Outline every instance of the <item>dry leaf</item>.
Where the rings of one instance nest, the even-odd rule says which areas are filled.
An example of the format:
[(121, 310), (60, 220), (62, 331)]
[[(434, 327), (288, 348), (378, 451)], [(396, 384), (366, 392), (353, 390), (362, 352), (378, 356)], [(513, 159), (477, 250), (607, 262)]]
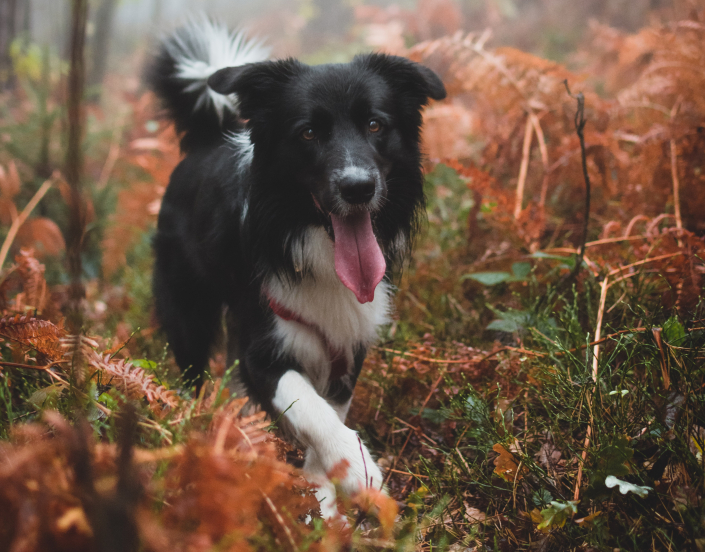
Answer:
[(500, 444), (495, 444), (492, 449), (500, 455), (494, 460), (495, 466), (494, 473), (509, 482), (513, 482), (516, 480), (520, 480), (522, 476), (521, 474), (517, 474), (518, 466), (513, 455), (509, 452)]

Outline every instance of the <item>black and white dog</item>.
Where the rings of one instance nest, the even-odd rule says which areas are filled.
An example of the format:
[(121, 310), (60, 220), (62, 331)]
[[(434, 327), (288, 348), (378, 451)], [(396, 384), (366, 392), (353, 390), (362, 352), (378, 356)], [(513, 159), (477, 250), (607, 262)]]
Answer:
[(163, 41), (148, 73), (149, 82), (182, 135), (181, 147), (186, 156), (174, 171), (162, 204), (155, 241), (154, 290), (157, 314), (185, 377), (198, 383), (227, 310), (229, 361), (240, 360), (239, 375), (246, 394), (277, 418), (282, 412), (284, 423), (307, 449), (304, 469), (311, 480), (322, 486), (318, 492), (325, 515), (335, 515), (334, 491), (325, 474), (345, 459), (350, 465), (341, 487), (351, 494), (367, 486), (381, 487), (383, 475), (354, 431), (343, 425), (367, 349), (376, 341), (378, 328), (389, 321), (392, 288), (388, 279), (407, 254), (424, 205), (419, 140), (422, 108), (429, 100), (445, 98), (444, 85), (433, 71), (403, 58), (379, 54), (359, 55), (351, 63), (309, 66), (292, 59), (268, 61), (266, 48), (209, 21), (188, 24)]

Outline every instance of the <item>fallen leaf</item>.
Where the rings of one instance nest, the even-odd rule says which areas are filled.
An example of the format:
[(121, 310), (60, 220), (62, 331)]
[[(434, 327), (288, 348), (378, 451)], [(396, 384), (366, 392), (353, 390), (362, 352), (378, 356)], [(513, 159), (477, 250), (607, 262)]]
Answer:
[(537, 527), (540, 530), (544, 530), (549, 531), (555, 528), (559, 528), (564, 526), (567, 520), (577, 513), (577, 501), (568, 501), (564, 502), (552, 501), (550, 506), (540, 512), (543, 520)]
[(500, 444), (495, 444), (492, 449), (500, 455), (494, 460), (495, 466), (494, 473), (506, 481), (511, 482), (521, 479), (521, 474), (517, 474), (518, 466), (513, 455), (509, 452)]
[(639, 486), (619, 479), (611, 475), (606, 477), (605, 484), (608, 488), (612, 488), (618, 485), (621, 494), (625, 495), (629, 492), (633, 492), (642, 498), (646, 497), (649, 491), (654, 489), (647, 486)]

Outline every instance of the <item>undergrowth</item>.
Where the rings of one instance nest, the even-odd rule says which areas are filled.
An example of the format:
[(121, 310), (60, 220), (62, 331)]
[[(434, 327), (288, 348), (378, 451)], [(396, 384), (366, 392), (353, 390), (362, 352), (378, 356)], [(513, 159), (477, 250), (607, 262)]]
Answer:
[[(450, 97), (426, 109), (424, 136), (428, 220), (398, 286), (395, 319), (365, 363), (348, 420), (368, 442), (384, 472), (389, 496), (372, 490), (340, 501), (349, 526), (325, 524), (301, 471), (302, 452), (277, 437), (276, 425), (226, 390), (233, 371), (215, 350), (208, 383), (198, 395), (184, 385), (151, 313), (151, 233), (170, 172), (180, 158), (175, 131), (157, 118), (153, 98), (130, 91), (109, 100), (115, 113), (92, 106), (86, 133), (86, 238), (83, 243), (83, 327), (73, 336), (65, 326), (70, 291), (64, 266), (69, 190), (60, 173), (65, 151), (59, 121), (66, 115), (57, 86), (64, 68), (47, 53), (37, 71), (19, 74), (21, 86), (0, 103), (0, 216), (3, 251), (0, 268), (0, 551), (35, 550), (451, 550), (705, 550), (704, 472), (705, 242), (702, 238), (703, 171), (703, 15), (695, 12), (690, 19), (653, 25), (630, 35), (592, 23), (588, 41), (575, 58), (583, 73), (512, 48), (487, 48), (488, 35), (454, 33), (398, 50), (440, 72)], [(593, 188), (590, 216), (585, 220), (581, 144), (574, 128), (575, 100), (566, 93), (565, 80), (586, 97), (586, 164)], [(406, 26), (419, 26), (422, 11), (404, 14)], [(395, 11), (375, 13), (386, 25)]]

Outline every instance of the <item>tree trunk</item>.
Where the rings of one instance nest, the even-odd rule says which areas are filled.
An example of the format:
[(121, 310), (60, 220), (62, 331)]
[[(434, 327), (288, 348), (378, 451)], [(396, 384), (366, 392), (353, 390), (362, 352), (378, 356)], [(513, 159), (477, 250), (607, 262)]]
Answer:
[(12, 87), (14, 82), (14, 75), (10, 50), (12, 44), (16, 36), (17, 27), (16, 24), (17, 0), (0, 0), (0, 89)]
[(86, 211), (81, 182), (83, 163), (82, 145), (84, 121), (83, 99), (85, 79), (84, 51), (88, 6), (88, 0), (72, 0), (72, 21), (70, 45), (70, 67), (68, 79), (67, 105), (68, 121), (68, 143), (65, 170), (65, 177), (70, 189), (70, 198), (69, 202), (70, 217), (66, 239), (67, 249), (68, 272), (70, 277), (68, 313), (67, 319), (70, 332), (74, 335), (80, 335), (83, 323), (82, 308), (81, 304), (85, 294), (81, 279), (82, 275), (81, 251), (86, 221)]
[(99, 101), (101, 94), (101, 87), (106, 71), (109, 52), (109, 47), (115, 11), (117, 0), (102, 0), (96, 12), (95, 19), (95, 31), (92, 41), (92, 50), (91, 69), (88, 75), (87, 86), (89, 98), (93, 101)]

